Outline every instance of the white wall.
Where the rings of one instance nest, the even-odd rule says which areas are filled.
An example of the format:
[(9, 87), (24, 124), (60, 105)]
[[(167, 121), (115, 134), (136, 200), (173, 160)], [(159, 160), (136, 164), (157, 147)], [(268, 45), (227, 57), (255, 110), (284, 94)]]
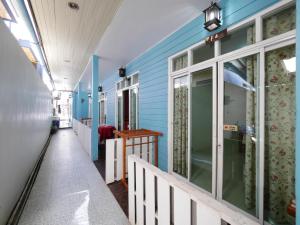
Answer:
[(0, 225), (5, 224), (11, 211), (20, 195), (31, 172), (46, 141), (50, 131), (51, 115), (51, 95), (32, 65), (26, 57), (16, 40), (5, 26), (0, 20), (0, 116)]

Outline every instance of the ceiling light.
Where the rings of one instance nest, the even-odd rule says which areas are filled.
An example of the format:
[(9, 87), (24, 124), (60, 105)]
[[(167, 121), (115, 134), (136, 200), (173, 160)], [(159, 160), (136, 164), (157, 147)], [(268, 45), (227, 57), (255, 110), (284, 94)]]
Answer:
[(6, 1), (7, 0), (0, 0), (0, 18), (1, 18), (8, 21), (12, 22), (16, 22), (16, 21), (13, 14), (8, 5)]
[(26, 47), (22, 47), (22, 49), (29, 60), (33, 63), (37, 63), (37, 60), (34, 54), (30, 48)]
[(293, 57), (289, 59), (284, 59), (283, 62), (283, 64), (286, 70), (290, 73), (295, 73), (296, 71), (296, 57)]
[(73, 2), (68, 2), (68, 6), (72, 9), (75, 10), (79, 10), (79, 5), (77, 3)]

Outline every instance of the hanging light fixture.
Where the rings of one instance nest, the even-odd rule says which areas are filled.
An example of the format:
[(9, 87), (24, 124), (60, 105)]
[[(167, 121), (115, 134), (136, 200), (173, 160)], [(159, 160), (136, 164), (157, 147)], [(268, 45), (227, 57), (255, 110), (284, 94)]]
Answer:
[(210, 7), (209, 7), (203, 11), (205, 15), (205, 19), (204, 28), (209, 31), (211, 31), (215, 30), (221, 26), (221, 18), (220, 13), (221, 9), (217, 4), (217, 3), (212, 2)]

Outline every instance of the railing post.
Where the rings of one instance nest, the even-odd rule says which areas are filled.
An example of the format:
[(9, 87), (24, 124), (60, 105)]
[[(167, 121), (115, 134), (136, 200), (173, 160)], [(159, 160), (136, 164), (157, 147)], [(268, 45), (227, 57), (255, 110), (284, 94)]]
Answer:
[(155, 136), (154, 139), (155, 139), (154, 144), (155, 145), (154, 148), (155, 159), (154, 162), (156, 164), (154, 164), (157, 168), (158, 166), (158, 136)]

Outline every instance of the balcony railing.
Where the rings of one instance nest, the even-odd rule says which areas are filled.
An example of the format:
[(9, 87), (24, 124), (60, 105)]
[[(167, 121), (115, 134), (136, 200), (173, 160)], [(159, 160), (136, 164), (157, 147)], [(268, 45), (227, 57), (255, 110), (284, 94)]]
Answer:
[(165, 172), (134, 155), (128, 156), (128, 194), (129, 220), (131, 224), (140, 225), (161, 225), (172, 224), (179, 225), (184, 224), (191, 225), (219, 225), (223, 224), (240, 225), (258, 225), (259, 223), (249, 218), (243, 214), (232, 209), (211, 197), (203, 193), (189, 184), (178, 179), (174, 176)]

